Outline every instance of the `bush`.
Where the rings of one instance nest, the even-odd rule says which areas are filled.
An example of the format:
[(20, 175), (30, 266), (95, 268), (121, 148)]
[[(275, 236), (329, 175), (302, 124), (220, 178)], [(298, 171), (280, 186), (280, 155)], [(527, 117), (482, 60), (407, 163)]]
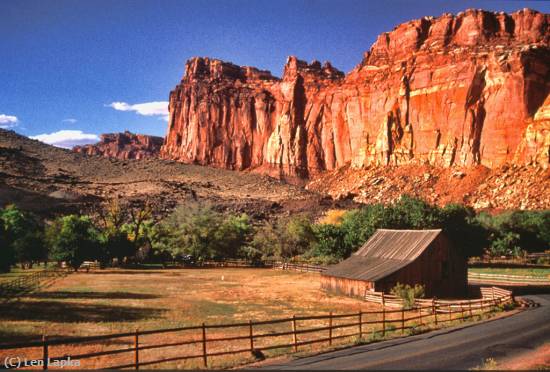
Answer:
[(63, 217), (57, 218), (51, 225), (46, 228), (46, 238), (50, 251), (50, 259), (57, 261), (64, 261), (76, 271), (85, 260), (92, 260), (101, 259), (104, 255), (101, 249), (100, 233), (94, 227), (89, 218), (85, 216), (69, 215)]
[(413, 308), (415, 303), (415, 299), (422, 298), (425, 296), (425, 286), (417, 284), (413, 287), (409, 285), (405, 285), (398, 283), (392, 288), (391, 293), (394, 295), (402, 299), (404, 303), (404, 308), (409, 309)]
[(519, 244), (520, 238), (519, 234), (511, 232), (506, 232), (501, 236), (492, 241), (491, 245), (489, 249), (489, 254), (494, 257), (512, 255), (517, 254), (520, 250)]

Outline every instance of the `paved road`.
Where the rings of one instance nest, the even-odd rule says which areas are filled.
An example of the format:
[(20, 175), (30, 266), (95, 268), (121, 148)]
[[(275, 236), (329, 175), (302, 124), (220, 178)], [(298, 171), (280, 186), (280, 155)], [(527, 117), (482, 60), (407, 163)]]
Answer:
[(524, 296), (542, 304), (537, 308), (532, 308), (511, 316), (461, 328), (457, 327), (405, 338), (376, 343), (294, 360), (286, 363), (269, 365), (262, 369), (314, 370), (319, 369), (464, 369), (468, 369), (480, 365), (485, 358), (495, 358), (497, 362), (505, 356), (513, 356), (537, 347), (546, 342), (550, 342), (550, 294)]

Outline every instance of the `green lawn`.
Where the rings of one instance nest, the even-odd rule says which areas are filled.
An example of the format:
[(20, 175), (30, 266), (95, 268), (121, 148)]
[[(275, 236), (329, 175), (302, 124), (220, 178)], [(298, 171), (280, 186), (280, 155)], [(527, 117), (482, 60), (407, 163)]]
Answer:
[(470, 267), (468, 272), (491, 274), (513, 275), (520, 276), (528, 276), (543, 277), (550, 278), (550, 268), (492, 268)]

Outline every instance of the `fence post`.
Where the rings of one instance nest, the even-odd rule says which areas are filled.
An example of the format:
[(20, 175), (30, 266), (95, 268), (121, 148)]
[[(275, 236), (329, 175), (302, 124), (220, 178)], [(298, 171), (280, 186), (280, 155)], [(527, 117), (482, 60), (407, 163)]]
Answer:
[(468, 301), (469, 309), (469, 316), (471, 319), (472, 315), (472, 304), (471, 300)]
[(207, 366), (207, 354), (206, 335), (206, 328), (205, 323), (202, 323), (202, 338), (203, 356), (203, 362), (205, 369)]
[(331, 311), (329, 314), (329, 346), (333, 345), (332, 344), (332, 334), (333, 320), (332, 318), (333, 314)]
[(405, 333), (405, 306), (403, 303), (403, 307), (401, 309), (401, 334)]
[(484, 312), (484, 299), (482, 296), (481, 301), (480, 307), (481, 311), (481, 314), (485, 313)]
[(293, 337), (294, 349), (296, 353), (298, 351), (297, 338), (296, 329), (297, 331), (296, 322), (296, 317), (297, 316), (293, 315), (292, 320), (292, 325)]
[(44, 335), (42, 335), (42, 369), (48, 369), (48, 363), (49, 359), (48, 354), (48, 336)]
[(421, 326), (423, 325), (423, 321), (422, 316), (423, 316), (422, 311), (422, 305), (419, 305), (418, 310), (419, 308), (419, 321)]
[(493, 305), (495, 302), (495, 288), (496, 287), (492, 286), (492, 295)]
[(134, 346), (135, 352), (134, 357), (135, 369), (138, 370), (139, 368), (139, 332), (137, 328), (135, 331), (134, 342)]
[(382, 312), (382, 333), (383, 337), (385, 337), (386, 331), (386, 319), (385, 308), (383, 305)]
[(460, 300), (460, 304), (461, 318), (460, 318), (463, 322), (464, 318), (464, 313), (462, 300), (461, 302)]
[(450, 303), (448, 304), (449, 318), (449, 324), (453, 323), (452, 322), (452, 308)]
[(359, 338), (361, 341), (362, 337), (362, 310), (360, 310), (358, 314), (359, 326)]
[(434, 321), (436, 326), (438, 325), (437, 312), (436, 300), (435, 297), (432, 300), (432, 311), (434, 315)]
[(249, 320), (249, 329), (250, 345), (250, 349), (252, 353), (254, 349), (253, 332), (253, 327), (252, 320)]

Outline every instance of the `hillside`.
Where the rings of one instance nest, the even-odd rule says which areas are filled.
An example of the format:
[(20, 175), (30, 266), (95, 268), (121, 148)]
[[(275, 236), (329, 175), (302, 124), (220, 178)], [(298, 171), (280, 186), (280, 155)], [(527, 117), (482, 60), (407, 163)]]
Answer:
[(256, 217), (267, 217), (274, 214), (285, 214), (291, 211), (308, 211), (315, 212), (331, 206), (333, 202), (325, 200), (319, 195), (265, 176), (204, 167), (156, 159), (134, 160), (123, 160), (98, 156), (90, 156), (47, 145), (9, 131), (0, 129), (0, 206), (14, 201), (24, 208), (46, 215), (89, 208), (109, 198), (118, 197), (137, 201), (150, 199), (157, 214), (165, 214), (179, 203), (192, 200), (207, 201), (222, 209), (246, 212)]

